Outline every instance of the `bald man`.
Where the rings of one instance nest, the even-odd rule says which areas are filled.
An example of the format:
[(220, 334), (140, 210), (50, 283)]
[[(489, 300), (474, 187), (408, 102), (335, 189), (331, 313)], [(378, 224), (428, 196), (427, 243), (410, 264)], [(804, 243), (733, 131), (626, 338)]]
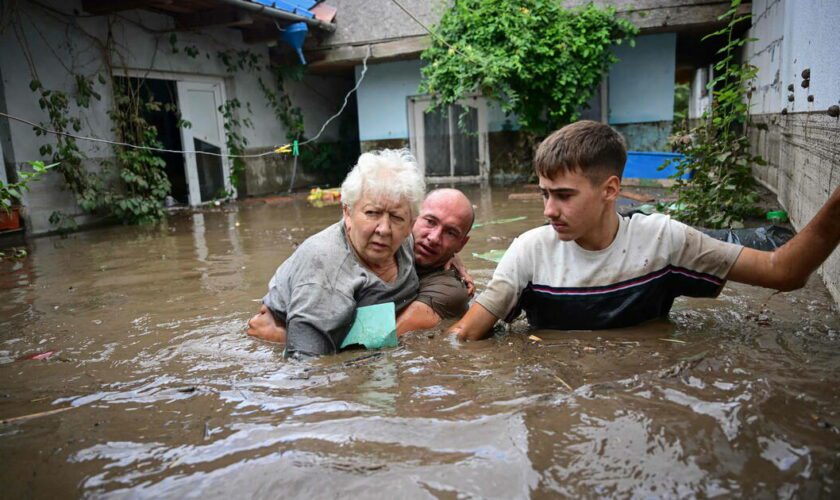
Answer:
[[(468, 308), (470, 293), (469, 288), (455, 268), (446, 269), (447, 264), (469, 242), (468, 234), (474, 222), (474, 211), (469, 199), (459, 190), (447, 188), (432, 191), (426, 196), (412, 230), (414, 239), (415, 265), (420, 281), (418, 296), (397, 318), (397, 335), (411, 331), (435, 327), (441, 320), (462, 317)], [(263, 303), (259, 313), (249, 320), (247, 334), (270, 341), (285, 343), (286, 331), (282, 325), (277, 325), (267, 307)]]

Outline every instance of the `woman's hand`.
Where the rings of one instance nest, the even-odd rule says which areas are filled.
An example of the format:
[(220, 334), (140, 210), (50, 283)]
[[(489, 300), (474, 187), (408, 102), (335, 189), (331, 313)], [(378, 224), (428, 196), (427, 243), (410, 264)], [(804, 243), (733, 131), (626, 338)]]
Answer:
[(473, 278), (469, 274), (458, 254), (455, 254), (444, 266), (445, 270), (455, 269), (466, 286), (469, 295), (473, 296), (475, 292), (475, 286)]

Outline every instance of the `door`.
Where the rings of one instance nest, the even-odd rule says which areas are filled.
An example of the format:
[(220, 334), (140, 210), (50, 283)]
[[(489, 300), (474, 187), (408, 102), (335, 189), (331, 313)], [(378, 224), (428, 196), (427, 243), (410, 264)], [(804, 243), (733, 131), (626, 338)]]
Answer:
[(433, 181), (456, 180), (473, 181), (487, 178), (489, 171), (489, 160), (487, 134), (486, 102), (480, 98), (468, 98), (443, 108), (427, 111), (431, 101), (430, 96), (413, 96), (408, 98), (409, 131), (411, 147), (426, 176)]
[[(236, 195), (230, 183), (230, 160), (218, 155), (227, 153), (223, 119), (219, 108), (224, 104), (224, 93), (221, 80), (217, 83), (177, 81), (177, 91), (181, 118), (192, 125), (181, 129), (182, 143), (184, 151), (193, 151), (197, 153), (185, 153), (185, 167), (189, 193), (189, 204), (195, 206), (217, 199)], [(213, 154), (196, 154), (203, 152)]]

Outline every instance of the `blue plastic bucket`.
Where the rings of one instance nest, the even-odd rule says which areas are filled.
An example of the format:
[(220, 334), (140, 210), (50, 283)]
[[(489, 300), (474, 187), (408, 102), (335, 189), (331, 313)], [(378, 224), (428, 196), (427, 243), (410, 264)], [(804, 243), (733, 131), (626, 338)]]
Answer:
[[(634, 178), (645, 179), (668, 179), (676, 173), (676, 164), (671, 164), (666, 168), (659, 170), (659, 167), (664, 164), (667, 160), (678, 160), (684, 157), (684, 155), (676, 153), (632, 151), (627, 151), (627, 161), (624, 169), (623, 178), (628, 179)], [(687, 173), (681, 177), (685, 179), (690, 177)]]

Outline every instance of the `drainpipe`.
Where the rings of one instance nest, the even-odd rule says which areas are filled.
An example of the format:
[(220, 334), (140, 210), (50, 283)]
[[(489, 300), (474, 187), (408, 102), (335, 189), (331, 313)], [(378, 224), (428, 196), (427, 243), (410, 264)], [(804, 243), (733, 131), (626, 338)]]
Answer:
[(331, 23), (327, 23), (314, 18), (309, 18), (278, 9), (265, 5), (243, 0), (218, 0), (222, 3), (230, 5), (240, 9), (247, 10), (259, 14), (264, 14), (279, 19), (295, 22), (303, 22), (310, 26), (319, 28), (329, 32), (334, 32), (336, 28), (335, 24)]

